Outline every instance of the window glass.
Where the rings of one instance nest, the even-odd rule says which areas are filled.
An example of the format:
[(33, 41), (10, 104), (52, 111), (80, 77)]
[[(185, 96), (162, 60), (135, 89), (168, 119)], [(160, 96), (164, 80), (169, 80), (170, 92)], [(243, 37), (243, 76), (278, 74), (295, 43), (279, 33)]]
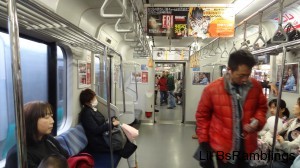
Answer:
[(63, 51), (62, 52), (62, 48), (58, 47), (57, 48), (57, 102), (57, 122), (56, 120), (57, 127), (58, 129), (62, 127), (63, 127), (65, 120), (66, 122), (67, 112), (67, 104), (66, 106), (67, 96), (66, 79), (67, 77), (66, 58)]
[(104, 73), (105, 69), (104, 64), (103, 57), (100, 57), (100, 55), (95, 55), (94, 60), (94, 71), (95, 77), (94, 75), (95, 86), (95, 90), (97, 95), (107, 100), (106, 86), (105, 79), (105, 75)]
[[(48, 67), (47, 60), (47, 45), (24, 39), (20, 38), (20, 48), (22, 79), (23, 103), (26, 103), (30, 101), (37, 100), (48, 101), (48, 80), (47, 71)], [(7, 153), (10, 148), (16, 143), (15, 128), (15, 122), (13, 90), (13, 85), (11, 63), (10, 47), (9, 42), (9, 38), (8, 34), (0, 32), (0, 117), (0, 160), (5, 159)]]

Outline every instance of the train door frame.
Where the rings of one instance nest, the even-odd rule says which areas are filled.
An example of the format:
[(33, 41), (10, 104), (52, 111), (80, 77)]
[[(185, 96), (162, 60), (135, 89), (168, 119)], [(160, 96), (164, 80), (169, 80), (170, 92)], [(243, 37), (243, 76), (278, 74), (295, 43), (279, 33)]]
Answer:
[[(182, 64), (183, 66), (182, 77), (181, 81), (182, 79), (182, 101), (183, 99), (181, 106), (182, 106), (182, 110), (181, 121), (182, 124), (185, 123), (185, 113), (186, 115), (185, 106), (185, 90), (186, 74), (186, 63), (188, 62), (184, 61), (154, 61), (154, 67), (156, 67), (157, 64)], [(155, 80), (155, 70), (154, 68), (154, 72), (152, 78), (153, 79)], [(155, 111), (154, 113), (154, 121), (152, 122), (156, 123), (155, 116)], [(153, 102), (154, 105), (155, 102)], [(152, 100), (154, 101), (154, 99)]]

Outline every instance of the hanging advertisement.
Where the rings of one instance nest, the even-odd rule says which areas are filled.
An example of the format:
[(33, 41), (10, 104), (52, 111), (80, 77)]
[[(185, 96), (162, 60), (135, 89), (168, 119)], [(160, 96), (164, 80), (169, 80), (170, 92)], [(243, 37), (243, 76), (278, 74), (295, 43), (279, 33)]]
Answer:
[(147, 7), (147, 34), (150, 36), (165, 36), (173, 38), (180, 38), (189, 36), (196, 37), (204, 38), (217, 37), (234, 37), (234, 22), (235, 16), (232, 7), (216, 7), (203, 6), (199, 7)]
[(188, 60), (189, 56), (189, 48), (187, 47), (173, 47), (169, 48), (159, 47), (153, 47), (153, 60)]
[(78, 60), (78, 88), (83, 88), (92, 86), (91, 85), (91, 63), (87, 63), (86, 61)]

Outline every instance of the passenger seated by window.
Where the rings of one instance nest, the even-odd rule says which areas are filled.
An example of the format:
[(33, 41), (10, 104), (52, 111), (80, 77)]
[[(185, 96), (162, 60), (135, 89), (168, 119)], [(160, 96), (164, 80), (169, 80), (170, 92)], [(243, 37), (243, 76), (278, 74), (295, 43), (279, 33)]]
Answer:
[[(48, 103), (40, 101), (34, 101), (25, 104), (23, 108), (25, 119), (26, 138), (27, 152), (27, 156), (28, 168), (37, 168), (42, 160), (46, 157), (53, 154), (61, 155), (66, 158), (69, 157), (67, 152), (61, 147), (59, 143), (51, 134), (52, 128), (53, 130), (54, 121), (52, 117), (53, 113), (51, 109), (51, 105)], [(15, 145), (9, 152), (6, 159), (6, 168), (14, 168), (18, 167), (17, 164), (17, 151)]]
[(300, 143), (300, 99), (299, 97), (295, 106), (294, 105), (293, 113), (295, 117), (284, 124), (282, 129), (279, 133), (276, 138), (279, 143), (280, 147), (280, 148), (284, 153), (288, 153), (290, 157), (287, 159), (276, 161), (274, 162), (273, 167), (274, 168), (288, 168), (292, 165), (295, 158), (299, 155)]
[[(87, 150), (90, 152), (94, 153), (107, 152), (111, 149), (109, 147), (105, 142), (105, 141), (103, 137), (103, 133), (109, 130), (109, 125), (106, 121), (105, 117), (97, 110), (97, 106), (98, 102), (94, 91), (90, 89), (84, 89), (80, 94), (80, 102), (82, 106), (82, 109), (79, 115), (79, 121), (83, 125), (88, 141)], [(127, 159), (129, 167), (133, 168), (136, 167), (136, 162), (135, 153), (134, 153)], [(117, 117), (112, 117), (111, 121), (113, 127), (117, 126), (121, 123), (115, 118)]]
[(39, 165), (38, 168), (66, 168), (70, 167), (68, 165), (67, 159), (64, 156), (56, 154), (52, 154), (54, 155), (50, 155), (43, 159)]

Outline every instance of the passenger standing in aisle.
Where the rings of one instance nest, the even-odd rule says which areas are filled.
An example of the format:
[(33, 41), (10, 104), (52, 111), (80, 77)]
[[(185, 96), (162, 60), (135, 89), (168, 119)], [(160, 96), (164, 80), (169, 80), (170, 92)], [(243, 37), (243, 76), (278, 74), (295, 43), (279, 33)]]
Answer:
[(167, 89), (168, 91), (167, 84), (167, 78), (165, 73), (163, 70), (162, 75), (162, 77), (160, 78), (158, 82), (160, 93), (160, 105), (164, 105), (162, 104), (165, 103), (167, 104)]
[(175, 104), (174, 88), (175, 89), (174, 77), (173, 75), (168, 72), (170, 71), (166, 71), (167, 81), (168, 95), (169, 105), (168, 109), (172, 109), (176, 107)]
[[(243, 156), (245, 154), (249, 154), (255, 151), (257, 147), (257, 132), (261, 130), (264, 126), (266, 121), (267, 103), (266, 97), (263, 94), (261, 84), (253, 78), (249, 78), (253, 67), (256, 63), (254, 57), (249, 51), (243, 50), (239, 50), (230, 54), (228, 62), (228, 71), (225, 76), (216, 80), (204, 88), (198, 107), (196, 114), (197, 128), (196, 132), (198, 136), (199, 146), (198, 150), (195, 156), (200, 161), (200, 165), (205, 168), (212, 168), (214, 163), (223, 168), (232, 168), (247, 167), (250, 165)], [(213, 152), (217, 152), (217, 162), (213, 162)]]

